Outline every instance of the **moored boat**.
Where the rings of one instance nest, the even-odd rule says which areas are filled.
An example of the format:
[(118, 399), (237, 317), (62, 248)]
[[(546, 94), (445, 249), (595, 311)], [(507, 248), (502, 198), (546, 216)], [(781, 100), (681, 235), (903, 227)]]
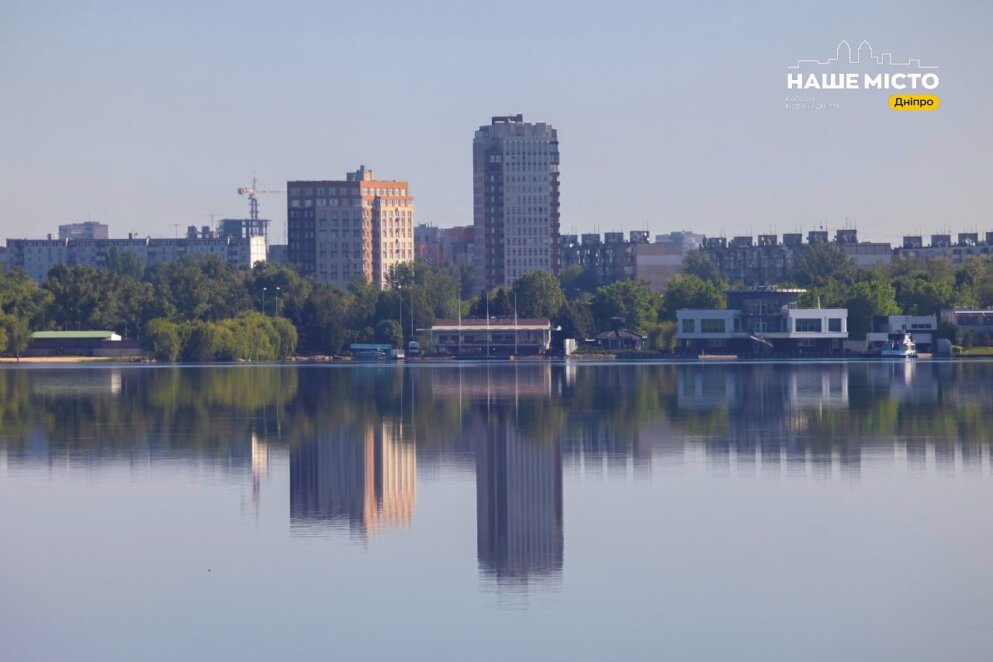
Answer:
[(886, 342), (881, 349), (880, 356), (884, 358), (915, 358), (918, 356), (915, 344), (910, 333), (905, 330), (890, 333)]

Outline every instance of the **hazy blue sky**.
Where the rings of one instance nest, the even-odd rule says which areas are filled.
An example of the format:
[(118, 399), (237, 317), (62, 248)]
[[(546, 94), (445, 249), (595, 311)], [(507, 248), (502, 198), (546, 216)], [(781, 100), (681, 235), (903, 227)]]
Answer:
[[(258, 3), (27, 2), (5, 0), (0, 13), (0, 236), (41, 236), (62, 223), (91, 217), (111, 224), (111, 232), (172, 236), (174, 224), (208, 224), (210, 213), (245, 217), (248, 204), (235, 193), (256, 172), (266, 187), (284, 190), (286, 179), (335, 178), (363, 163), (385, 178), (411, 181), (418, 220), (444, 226), (472, 223), (471, 142), (474, 129), (495, 114), (522, 112), (527, 119), (552, 122), (562, 143), (562, 232), (646, 228), (654, 233), (689, 228), (712, 234), (837, 228), (852, 218), (865, 239), (895, 239), (907, 231), (992, 230), (993, 86), (993, 4), (985, 2), (827, 2), (641, 3), (507, 2)], [(786, 66), (801, 57), (828, 57), (841, 39), (872, 42), (875, 48), (940, 66), (942, 107), (934, 113), (897, 113), (886, 108), (886, 93), (837, 93), (842, 109), (810, 113), (784, 110)], [(278, 222), (274, 239), (283, 238), (285, 196), (263, 196), (262, 213)]]

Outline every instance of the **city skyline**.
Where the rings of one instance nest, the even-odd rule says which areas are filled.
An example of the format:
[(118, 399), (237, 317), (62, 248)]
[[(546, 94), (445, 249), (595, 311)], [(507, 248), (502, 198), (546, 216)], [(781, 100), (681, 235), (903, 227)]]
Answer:
[[(247, 217), (247, 202), (235, 192), (257, 173), (263, 186), (275, 189), (294, 179), (330, 177), (363, 162), (373, 164), (388, 177), (402, 176), (418, 190), (418, 219), (444, 228), (472, 223), (470, 135), (492, 115), (516, 113), (551, 123), (568, 138), (562, 181), (562, 233), (642, 229), (653, 234), (690, 227), (707, 235), (798, 231), (855, 224), (869, 240), (984, 226), (989, 199), (982, 175), (993, 132), (984, 120), (991, 93), (978, 83), (991, 46), (985, 36), (990, 7), (937, 8), (925, 3), (864, 5), (851, 3), (816, 9), (775, 3), (707, 8), (626, 5), (610, 15), (551, 4), (527, 7), (533, 19), (511, 31), (474, 29), (484, 17), (476, 8), (456, 6), (431, 12), (387, 4), (371, 22), (362, 8), (303, 5), (293, 12), (273, 13), (249, 2), (238, 13), (210, 7), (115, 8), (105, 12), (68, 5), (5, 7), (0, 29), (0, 49), (10, 66), (0, 72), (10, 102), (0, 112), (5, 131), (0, 159), (2, 229), (7, 237), (38, 236), (64, 223), (91, 217), (124, 233), (169, 237), (174, 223), (201, 225), (210, 217)], [(835, 113), (784, 113), (782, 72), (799, 58), (832, 52), (842, 38), (853, 44), (867, 41), (941, 67), (943, 106), (937, 113), (901, 115), (853, 101)], [(272, 194), (261, 199), (262, 217), (273, 218), (273, 242), (284, 243), (286, 199)], [(358, 27), (338, 41), (321, 40), (321, 24), (354, 24)], [(404, 25), (404, 39), (388, 38), (373, 25)]]

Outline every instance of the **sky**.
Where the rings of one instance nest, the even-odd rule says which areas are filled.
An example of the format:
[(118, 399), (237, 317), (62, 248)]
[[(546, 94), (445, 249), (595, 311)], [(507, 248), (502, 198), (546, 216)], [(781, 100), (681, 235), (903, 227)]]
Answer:
[[(292, 179), (340, 179), (363, 163), (382, 178), (410, 181), (417, 222), (443, 226), (472, 224), (471, 137), (491, 116), (522, 112), (526, 120), (550, 122), (558, 131), (561, 155), (561, 232), (647, 229), (653, 234), (682, 230), (731, 235), (858, 227), (860, 239), (897, 242), (903, 234), (992, 230), (993, 84), (993, 2), (611, 2), (323, 2), (56, 2), (5, 0), (0, 6), (0, 237), (42, 237), (62, 223), (91, 219), (109, 223), (111, 235), (167, 236), (215, 218), (248, 216), (248, 202), (236, 192), (257, 176), (263, 189), (283, 190)], [(785, 109), (787, 66), (802, 58), (827, 58), (842, 39), (939, 66), (941, 107), (933, 112), (894, 112), (882, 91), (830, 91), (816, 96), (841, 108), (809, 112)], [(285, 237), (285, 194), (260, 195), (261, 216), (273, 219), (272, 243)]]

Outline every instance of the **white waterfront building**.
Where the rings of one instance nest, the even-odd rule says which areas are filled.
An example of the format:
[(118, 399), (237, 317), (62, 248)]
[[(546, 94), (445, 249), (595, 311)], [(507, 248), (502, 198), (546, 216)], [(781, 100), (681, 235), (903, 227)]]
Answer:
[(728, 309), (685, 309), (677, 311), (677, 338), (680, 348), (687, 351), (748, 353), (840, 353), (848, 336), (848, 310), (840, 308), (801, 308), (798, 303), (799, 296), (806, 290), (761, 288), (752, 290), (727, 292)]

